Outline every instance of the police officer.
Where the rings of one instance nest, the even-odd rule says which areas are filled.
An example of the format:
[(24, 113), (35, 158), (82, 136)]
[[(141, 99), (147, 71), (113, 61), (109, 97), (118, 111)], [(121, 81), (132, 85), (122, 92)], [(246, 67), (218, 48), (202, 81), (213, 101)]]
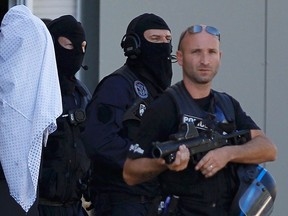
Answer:
[[(275, 146), (266, 136), (255, 123), (242, 109), (238, 101), (226, 93), (221, 93), (211, 89), (212, 81), (218, 70), (221, 58), (220, 45), (220, 32), (214, 27), (203, 25), (195, 25), (186, 29), (181, 35), (177, 54), (178, 64), (182, 66), (183, 80), (174, 85), (151, 104), (143, 116), (139, 135), (134, 143), (130, 148), (129, 154), (124, 166), (124, 179), (130, 185), (134, 185), (155, 177), (159, 176), (162, 188), (164, 192), (178, 198), (178, 204), (176, 209), (177, 215), (185, 216), (198, 215), (229, 215), (231, 205), (238, 188), (238, 184), (235, 169), (239, 163), (249, 163), (258, 164), (263, 162), (275, 160), (277, 151)], [(199, 134), (207, 133), (207, 129), (212, 129), (222, 134), (246, 129), (250, 129), (252, 139), (244, 144), (226, 146), (202, 153), (197, 154), (190, 157), (190, 153), (185, 145), (180, 146), (177, 152), (175, 161), (170, 164), (166, 164), (164, 159), (151, 159), (152, 141), (169, 141), (169, 135), (176, 133), (180, 124), (185, 123), (187, 119), (195, 125)]]
[(112, 215), (116, 216), (123, 215), (127, 216), (148, 215), (156, 215), (156, 211), (159, 203), (158, 197), (159, 193), (156, 180), (134, 186), (129, 186), (123, 181), (122, 174), (123, 165), (127, 155), (129, 147), (137, 133), (141, 116), (150, 102), (164, 91), (170, 85), (172, 76), (171, 56), (171, 35), (169, 27), (162, 18), (154, 14), (144, 13), (131, 21), (121, 42), (121, 46), (127, 59), (125, 64), (117, 70), (103, 79), (98, 85), (93, 95), (92, 100), (87, 109), (87, 127), (83, 134), (84, 139), (93, 163), (92, 181), (91, 190), (92, 202), (95, 208), (95, 214), (105, 216)]
[(41, 171), (39, 185), (39, 215), (65, 215), (82, 216), (86, 214), (82, 207), (81, 199), (82, 195), (82, 190), (86, 186), (83, 182), (89, 167), (90, 161), (86, 155), (83, 143), (80, 137), (80, 133), (84, 129), (85, 117), (86, 119), (85, 109), (91, 96), (87, 89), (75, 76), (76, 72), (80, 69), (86, 49), (86, 42), (84, 30), (81, 24), (72, 15), (65, 15), (54, 20), (48, 24), (48, 28), (53, 38), (62, 98), (63, 113), (57, 120), (57, 130), (49, 136), (47, 145), (44, 149), (43, 154)]

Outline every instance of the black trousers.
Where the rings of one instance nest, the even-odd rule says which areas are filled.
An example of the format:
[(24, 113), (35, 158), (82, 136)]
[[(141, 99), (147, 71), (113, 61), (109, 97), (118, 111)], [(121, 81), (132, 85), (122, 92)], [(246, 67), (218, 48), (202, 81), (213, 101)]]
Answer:
[(92, 195), (92, 203), (94, 207), (94, 216), (151, 216), (158, 216), (157, 212), (160, 201), (160, 197), (148, 198), (144, 196), (140, 196), (130, 195), (126, 193), (112, 193), (106, 192), (108, 193), (100, 193)]
[(57, 206), (45, 205), (39, 204), (38, 208), (39, 210), (39, 216), (87, 216), (87, 215), (86, 211), (82, 208), (82, 202), (80, 201), (78, 202), (76, 202), (70, 205), (61, 206)]
[(0, 179), (0, 209), (1, 215), (10, 216), (39, 216), (37, 208), (37, 200), (29, 210), (27, 214), (26, 213), (21, 207), (10, 195), (8, 185), (5, 179)]

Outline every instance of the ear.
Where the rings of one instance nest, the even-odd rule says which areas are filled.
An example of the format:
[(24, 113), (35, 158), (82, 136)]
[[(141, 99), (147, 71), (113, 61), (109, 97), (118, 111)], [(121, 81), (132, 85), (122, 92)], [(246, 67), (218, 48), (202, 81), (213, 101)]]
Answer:
[(177, 61), (180, 66), (184, 65), (183, 64), (183, 58), (182, 51), (178, 50), (177, 49), (176, 55)]
[(221, 65), (222, 53), (222, 51), (220, 51), (219, 54), (219, 65)]

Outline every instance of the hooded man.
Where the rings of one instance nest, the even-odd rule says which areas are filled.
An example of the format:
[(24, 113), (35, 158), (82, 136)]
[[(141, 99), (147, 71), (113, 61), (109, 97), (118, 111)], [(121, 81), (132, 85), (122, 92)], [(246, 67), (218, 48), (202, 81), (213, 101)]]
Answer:
[(80, 134), (84, 127), (85, 119), (85, 109), (91, 96), (86, 87), (74, 76), (81, 67), (86, 49), (86, 45), (85, 32), (80, 23), (72, 15), (64, 15), (48, 23), (48, 28), (54, 41), (55, 54), (56, 58), (62, 98), (63, 113), (57, 120), (58, 129), (48, 138), (47, 147), (43, 149), (42, 167), (39, 184), (39, 212), (40, 216), (59, 215), (83, 216), (87, 214), (82, 208), (81, 199), (84, 185), (83, 180), (87, 173), (90, 163), (86, 155), (83, 143), (80, 137)]
[(0, 181), (1, 201), (0, 203), (1, 215), (24, 215), (28, 216), (37, 215), (37, 195), (38, 181), (42, 149), (46, 144), (47, 136), (56, 130), (56, 119), (61, 115), (62, 111), (61, 96), (54, 51), (53, 42), (48, 29), (40, 19), (31, 13), (30, 9), (23, 5), (18, 5), (10, 8), (3, 18), (0, 29), (0, 117)]
[(172, 50), (170, 29), (164, 20), (160, 17), (154, 14), (145, 13), (133, 19), (128, 26), (126, 33), (123, 37), (121, 42), (121, 46), (127, 59), (125, 64), (120, 68), (103, 79), (98, 85), (94, 92), (92, 100), (87, 109), (87, 126), (83, 134), (85, 144), (87, 148), (93, 164), (93, 178), (91, 187), (92, 201), (95, 208), (96, 215), (123, 215), (127, 216), (148, 215), (156, 215), (159, 202), (158, 182), (155, 180), (132, 187), (127, 185), (123, 180), (122, 174), (123, 166), (125, 160), (131, 143), (137, 133), (139, 123), (147, 105), (156, 97), (162, 93), (171, 83), (172, 73), (171, 54)]

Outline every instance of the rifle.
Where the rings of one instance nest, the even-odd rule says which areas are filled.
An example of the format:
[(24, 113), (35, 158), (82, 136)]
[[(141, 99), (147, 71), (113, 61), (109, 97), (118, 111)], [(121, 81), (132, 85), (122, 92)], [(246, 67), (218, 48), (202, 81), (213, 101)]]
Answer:
[[(237, 169), (237, 173), (240, 183), (238, 191), (233, 201), (231, 208), (233, 215), (248, 215), (246, 216), (262, 215), (269, 216), (272, 212), (276, 195), (276, 182), (269, 172), (263, 167), (257, 164), (240, 164)], [(206, 133), (199, 135), (197, 130), (193, 123), (184, 123), (179, 126), (179, 132), (170, 136), (170, 140), (165, 142), (154, 142), (153, 145), (152, 154), (154, 158), (164, 158), (167, 164), (172, 163), (175, 159), (175, 155), (180, 145), (185, 144), (190, 152), (191, 156), (197, 153), (205, 152), (227, 145), (239, 145), (248, 142), (251, 138), (250, 130), (244, 130), (236, 131), (226, 135), (222, 135), (215, 131), (211, 130), (207, 130)], [(176, 208), (174, 207), (164, 206), (164, 215), (166, 215), (170, 208)], [(169, 200), (172, 197), (168, 196)]]
[(166, 163), (171, 164), (175, 159), (176, 153), (178, 150), (180, 145), (186, 145), (190, 152), (191, 156), (200, 152), (204, 152), (218, 148), (227, 145), (239, 145), (248, 142), (251, 138), (250, 130), (244, 130), (236, 131), (226, 135), (222, 135), (217, 132), (212, 130), (208, 130), (204, 135), (199, 135), (197, 130), (193, 123), (184, 123), (179, 126), (179, 132), (170, 136), (170, 140), (163, 142), (153, 142), (152, 156), (155, 158), (161, 158), (165, 159)]

